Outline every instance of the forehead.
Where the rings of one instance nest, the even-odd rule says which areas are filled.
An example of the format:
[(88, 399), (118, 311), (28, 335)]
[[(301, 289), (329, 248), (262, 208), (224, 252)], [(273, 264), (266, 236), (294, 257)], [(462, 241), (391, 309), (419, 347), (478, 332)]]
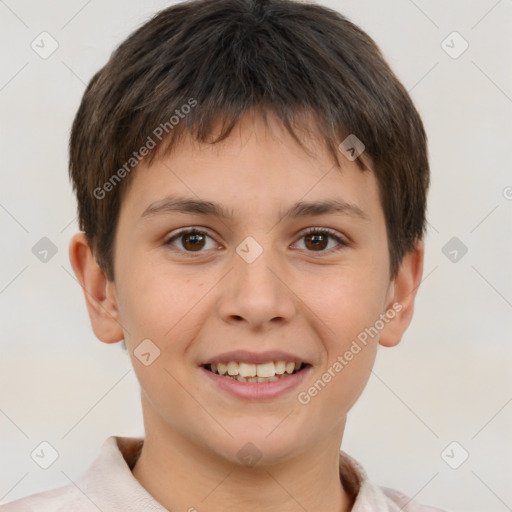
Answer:
[[(236, 213), (245, 210), (253, 215), (267, 209), (274, 209), (281, 217), (285, 213), (296, 213), (300, 210), (319, 213), (321, 209), (334, 211), (337, 207), (347, 213), (365, 217), (364, 209), (371, 215), (371, 204), (374, 199), (379, 207), (376, 179), (372, 171), (362, 171), (357, 164), (340, 155), (340, 167), (335, 163), (324, 141), (312, 130), (301, 139), (302, 145), (298, 143), (278, 120), (270, 116), (266, 124), (260, 115), (246, 115), (223, 141), (212, 144), (199, 142), (191, 136), (183, 136), (169, 153), (158, 157), (148, 164), (143, 161), (136, 169), (130, 186), (123, 200), (122, 209), (136, 210), (137, 215), (143, 217), (162, 210), (172, 211), (172, 205), (179, 197), (189, 203), (189, 207), (216, 216), (233, 217)], [(313, 203), (321, 199), (330, 202), (330, 206), (315, 207)]]

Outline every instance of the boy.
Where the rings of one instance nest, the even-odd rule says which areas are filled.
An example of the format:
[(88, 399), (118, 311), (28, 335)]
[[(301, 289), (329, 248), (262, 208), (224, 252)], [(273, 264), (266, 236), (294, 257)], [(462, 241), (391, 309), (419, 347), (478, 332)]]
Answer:
[(145, 438), (108, 437), (92, 467), (75, 484), (23, 498), (1, 508), (5, 511), (173, 510), (192, 511), (271, 510), (288, 511), (425, 511), (434, 509), (413, 504), (405, 495), (370, 483), (358, 463), (339, 450), (347, 414), (367, 383), (378, 345), (395, 346), (409, 324), (422, 274), (426, 195), (429, 179), (425, 134), (419, 114), (371, 39), (338, 13), (316, 5), (284, 0), (209, 0), (180, 3), (166, 9), (130, 36), (91, 80), (73, 124), (70, 145), (70, 171), (77, 197), (81, 230), (70, 243), (70, 261), (83, 290), (94, 333), (103, 343), (125, 341), (140, 385), (145, 428)]

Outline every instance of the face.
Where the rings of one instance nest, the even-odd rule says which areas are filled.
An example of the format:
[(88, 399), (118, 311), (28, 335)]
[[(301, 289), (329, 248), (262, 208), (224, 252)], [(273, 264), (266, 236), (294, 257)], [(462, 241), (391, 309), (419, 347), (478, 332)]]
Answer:
[[(384, 217), (373, 172), (364, 172), (341, 155), (342, 168), (335, 167), (324, 146), (312, 139), (308, 141), (316, 156), (307, 156), (275, 118), (267, 128), (261, 119), (246, 117), (224, 142), (208, 146), (184, 139), (171, 154), (148, 166), (140, 165), (123, 199), (115, 243), (115, 282), (111, 284), (125, 338), (141, 388), (146, 426), (165, 431), (213, 455), (236, 462), (248, 451), (256, 450), (268, 464), (283, 461), (316, 447), (327, 438), (340, 442), (347, 412), (363, 390), (373, 363), (379, 336), (363, 336), (393, 305), (393, 284), (389, 272), (389, 255)], [(133, 353), (148, 352), (145, 366)]]

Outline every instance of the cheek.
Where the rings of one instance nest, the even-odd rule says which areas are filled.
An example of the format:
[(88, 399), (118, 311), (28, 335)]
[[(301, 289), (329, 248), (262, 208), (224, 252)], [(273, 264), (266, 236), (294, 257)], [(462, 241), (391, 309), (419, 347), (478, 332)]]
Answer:
[[(185, 380), (187, 350), (191, 340), (195, 337), (198, 326), (195, 308), (208, 289), (208, 283), (190, 278), (175, 271), (171, 274), (166, 266), (134, 259), (129, 270), (119, 278), (123, 285), (121, 292), (120, 311), (121, 321), (127, 332), (125, 340), (130, 352), (133, 367), (146, 398), (156, 407), (163, 410), (171, 404), (175, 410), (185, 411), (189, 407), (193, 408), (193, 404), (187, 404), (187, 395), (179, 384)], [(146, 363), (141, 358), (143, 353), (150, 353)]]
[(325, 338), (328, 342), (330, 350), (341, 350), (363, 330), (373, 325), (383, 311), (388, 283), (382, 276), (381, 272), (374, 270), (369, 266), (360, 271), (352, 268), (344, 268), (337, 271), (332, 271), (321, 279), (311, 280), (304, 284), (302, 295), (307, 306), (316, 313), (324, 329)]
[[(192, 278), (175, 271), (171, 273), (167, 267), (153, 262), (138, 264), (134, 264), (132, 269), (125, 278), (125, 285), (121, 295), (128, 300), (122, 302), (120, 312), (127, 329), (133, 334), (158, 340), (164, 347), (167, 340), (174, 337), (173, 335), (183, 329), (194, 315), (194, 307), (206, 293), (209, 287), (206, 280)], [(143, 269), (140, 272), (134, 269)]]
[(321, 291), (317, 290), (312, 298), (314, 303), (306, 303), (322, 321), (317, 323), (319, 331), (319, 337), (324, 347), (324, 356), (310, 388), (302, 389), (303, 393), (299, 398), (299, 402), (306, 405), (312, 417), (324, 417), (327, 423), (337, 424), (352, 407), (368, 382), (377, 352), (378, 338), (370, 329), (375, 323), (382, 311), (383, 289), (374, 283), (378, 282), (368, 276), (357, 279), (347, 279), (345, 275), (343, 278), (329, 280)]

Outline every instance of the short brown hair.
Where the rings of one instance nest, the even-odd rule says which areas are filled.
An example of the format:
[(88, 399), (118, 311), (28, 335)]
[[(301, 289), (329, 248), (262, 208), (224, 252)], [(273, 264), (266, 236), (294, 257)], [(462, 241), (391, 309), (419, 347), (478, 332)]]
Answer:
[[(90, 81), (74, 121), (70, 141), (70, 173), (78, 202), (79, 226), (84, 232), (98, 262), (110, 280), (114, 280), (113, 249), (122, 196), (142, 156), (150, 163), (157, 154), (170, 151), (185, 133), (203, 142), (218, 142), (226, 138), (244, 113), (253, 110), (274, 112), (297, 142), (302, 143), (294, 128), (299, 126), (307, 131), (302, 114), (309, 112), (318, 120), (315, 127), (339, 166), (339, 144), (351, 133), (364, 143), (366, 155), (371, 157), (386, 221), (392, 277), (397, 272), (403, 257), (423, 236), (425, 228), (426, 194), (430, 182), (425, 133), (421, 119), (407, 92), (386, 63), (378, 47), (368, 35), (336, 11), (318, 5), (288, 0), (193, 0), (176, 4), (162, 11), (128, 37), (112, 55), (109, 61)], [(212, 127), (220, 122), (221, 135), (211, 141)], [(362, 170), (366, 169), (362, 158), (357, 158)]]

